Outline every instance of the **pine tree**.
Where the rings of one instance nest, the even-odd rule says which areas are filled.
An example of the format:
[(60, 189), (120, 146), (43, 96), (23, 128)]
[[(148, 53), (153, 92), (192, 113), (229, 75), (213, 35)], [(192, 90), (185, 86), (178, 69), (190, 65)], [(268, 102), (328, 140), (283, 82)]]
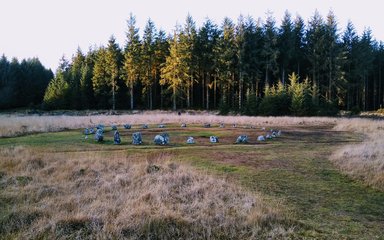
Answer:
[(136, 23), (136, 18), (130, 13), (130, 17), (127, 23), (128, 27), (126, 44), (124, 52), (124, 67), (123, 65), (124, 73), (124, 77), (127, 85), (130, 90), (130, 102), (131, 110), (135, 109), (134, 108), (134, 87), (140, 76), (141, 62), (142, 64), (141, 55), (141, 44), (138, 33), (139, 29), (135, 27)]
[(161, 74), (161, 70), (162, 68), (165, 64), (167, 56), (169, 56), (169, 42), (166, 36), (164, 31), (160, 30), (157, 34), (155, 41), (154, 63), (155, 67), (154, 69), (155, 71), (155, 85), (156, 83), (155, 91), (159, 93), (157, 98), (155, 102), (159, 103), (158, 107), (163, 108), (164, 106), (164, 96), (163, 85), (160, 85)]
[(55, 78), (49, 83), (44, 95), (43, 104), (44, 102), (44, 107), (48, 109), (59, 109), (68, 108), (68, 96), (69, 84), (65, 81), (63, 72), (60, 69), (56, 74)]
[(120, 73), (122, 58), (122, 54), (114, 36), (111, 36), (108, 42), (108, 45), (106, 50), (106, 54), (105, 58), (107, 79), (106, 78), (107, 84), (111, 87), (112, 97), (112, 109), (115, 110), (116, 104), (116, 92), (118, 89), (118, 81), (121, 74)]
[(266, 21), (264, 25), (264, 44), (262, 53), (264, 58), (265, 78), (265, 84), (273, 85), (278, 73), (278, 66), (277, 61), (279, 56), (278, 41), (278, 36), (275, 24), (276, 23), (274, 18), (269, 12)]
[(104, 48), (106, 47), (102, 47), (98, 49), (94, 67), (93, 70), (93, 75), (92, 80), (93, 90), (95, 94), (96, 106), (100, 108), (105, 108), (108, 106), (109, 92), (108, 74), (107, 69), (107, 64), (106, 60), (107, 50)]
[[(217, 76), (215, 71), (216, 65), (216, 55), (214, 51), (214, 48), (217, 43), (219, 35), (219, 32), (216, 25), (209, 19), (207, 19), (199, 30), (197, 37), (197, 41), (195, 50), (195, 54), (197, 55), (199, 78), (198, 80), (201, 86), (201, 90), (202, 100), (206, 100), (204, 105), (203, 101), (202, 104), (206, 109), (210, 109), (210, 92), (214, 91), (214, 99), (213, 104), (216, 108), (217, 94)], [(211, 83), (212, 77), (213, 81)]]
[(187, 108), (191, 108), (191, 103), (193, 99), (193, 88), (195, 80), (196, 71), (197, 71), (196, 64), (197, 66), (195, 53), (196, 43), (196, 28), (195, 23), (192, 17), (188, 13), (184, 26), (179, 35), (179, 42), (180, 56), (185, 65), (187, 73), (185, 73), (189, 76), (189, 80), (185, 80), (185, 84), (186, 102)]
[(177, 99), (183, 97), (188, 89), (188, 83), (190, 79), (189, 72), (189, 67), (184, 59), (184, 50), (180, 44), (179, 40), (180, 34), (179, 26), (175, 31), (174, 36), (170, 43), (170, 55), (166, 59), (165, 65), (161, 70), (161, 76), (160, 85), (168, 85), (169, 87), (168, 89), (172, 91), (172, 108), (175, 112), (177, 105)]
[(286, 76), (289, 71), (290, 73), (290, 64), (292, 61), (295, 48), (294, 45), (294, 36), (294, 27), (292, 22), (290, 12), (286, 11), (282, 21), (282, 23), (279, 29), (278, 37), (279, 53), (279, 58), (281, 78), (281, 82), (282, 81), (284, 85), (286, 81)]
[(216, 56), (217, 56), (216, 69), (219, 81), (218, 84), (221, 90), (221, 108), (228, 108), (230, 101), (234, 104), (232, 100), (234, 96), (233, 91), (234, 84), (235, 80), (236, 64), (237, 60), (236, 59), (235, 31), (235, 26), (230, 18), (225, 18), (221, 27), (221, 33), (217, 44), (214, 49)]
[(142, 49), (142, 63), (143, 61), (142, 70), (142, 78), (143, 90), (142, 94), (147, 97), (147, 107), (152, 110), (153, 106), (153, 88), (156, 77), (155, 53), (155, 35), (156, 31), (154, 23), (149, 19), (148, 20), (144, 30)]

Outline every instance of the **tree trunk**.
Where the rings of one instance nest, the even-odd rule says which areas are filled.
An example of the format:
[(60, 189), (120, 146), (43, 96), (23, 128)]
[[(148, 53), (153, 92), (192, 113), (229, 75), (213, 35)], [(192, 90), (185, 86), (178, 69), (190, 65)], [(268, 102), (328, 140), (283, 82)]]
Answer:
[(202, 76), (202, 89), (201, 93), (202, 97), (202, 108), (204, 108), (205, 98), (205, 93), (204, 95), (205, 89), (205, 73), (203, 72), (201, 72), (200, 76)]
[(217, 77), (215, 73), (214, 80), (214, 108), (217, 109), (217, 81), (216, 77)]
[(130, 87), (130, 106), (132, 111), (134, 108), (133, 104), (134, 104), (133, 88), (133, 82), (131, 82)]
[(206, 110), (209, 110), (209, 91), (210, 77), (208, 73), (208, 78), (206, 82)]
[(173, 111), (176, 111), (176, 86), (173, 86)]
[(238, 96), (239, 100), (238, 105), (239, 110), (241, 110), (242, 106), (242, 100), (243, 84), (243, 79), (242, 72), (240, 72), (239, 83), (239, 91)]
[(149, 98), (150, 104), (150, 110), (154, 109), (153, 108), (153, 91), (152, 90), (153, 86), (151, 84), (150, 89), (150, 93), (148, 94), (150, 94)]
[(112, 92), (112, 108), (114, 112), (115, 110), (115, 84), (113, 81)]

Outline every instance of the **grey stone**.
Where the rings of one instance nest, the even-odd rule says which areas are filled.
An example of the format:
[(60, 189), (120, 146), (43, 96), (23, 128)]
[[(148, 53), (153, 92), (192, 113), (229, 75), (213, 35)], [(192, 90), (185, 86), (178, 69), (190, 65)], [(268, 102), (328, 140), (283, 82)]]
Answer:
[(100, 124), (95, 127), (97, 128), (95, 129), (100, 130), (104, 133), (104, 127), (105, 129), (104, 125)]
[(167, 133), (163, 133), (159, 135), (156, 135), (154, 139), (154, 143), (157, 145), (165, 145), (169, 144), (169, 135)]
[(89, 128), (89, 134), (95, 134), (95, 132), (94, 128)]
[(210, 128), (212, 126), (208, 123), (206, 123), (202, 126), (204, 126), (204, 128)]
[(164, 124), (160, 124), (159, 123), (158, 128), (165, 128), (165, 125)]
[(87, 128), (85, 128), (84, 133), (84, 135), (89, 135), (89, 129)]
[(265, 141), (266, 140), (264, 136), (263, 135), (259, 135), (261, 136), (258, 136), (257, 141)]
[(143, 124), (142, 127), (142, 129), (148, 129), (148, 125), (147, 124)]
[(112, 130), (116, 131), (117, 130), (117, 126), (115, 125), (113, 125), (111, 126)]
[(125, 124), (123, 125), (125, 129), (131, 129), (131, 125), (129, 124)]
[(121, 140), (119, 132), (116, 130), (114, 133), (114, 144), (120, 144), (121, 142)]
[(141, 132), (136, 132), (132, 134), (132, 144), (137, 145), (143, 144), (142, 143), (142, 137)]
[(213, 143), (218, 143), (219, 141), (218, 137), (216, 136), (210, 136), (210, 142)]
[(182, 128), (186, 128), (187, 127), (186, 123), (182, 123), (181, 126)]
[(188, 137), (186, 142), (188, 143), (186, 144), (194, 144), (195, 142), (194, 138), (190, 136)]
[(237, 126), (237, 124), (233, 123), (232, 126), (234, 128), (238, 127)]
[(220, 126), (218, 127), (223, 128), (225, 127), (224, 123), (220, 123)]
[(97, 129), (95, 136), (95, 140), (98, 142), (103, 142), (103, 133), (102, 129)]
[(237, 138), (236, 143), (240, 144), (238, 143), (248, 143), (248, 136), (244, 135), (241, 135)]

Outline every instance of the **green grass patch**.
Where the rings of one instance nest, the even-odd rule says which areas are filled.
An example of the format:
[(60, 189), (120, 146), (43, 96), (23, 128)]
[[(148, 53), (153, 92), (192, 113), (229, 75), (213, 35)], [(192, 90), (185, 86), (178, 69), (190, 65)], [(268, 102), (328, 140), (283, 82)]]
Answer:
[[(108, 156), (111, 151), (123, 151), (128, 157), (138, 153), (144, 155), (162, 153), (172, 155), (172, 161), (186, 162), (203, 171), (231, 179), (249, 190), (260, 192), (267, 197), (281, 200), (282, 204), (290, 213), (290, 220), (292, 224), (298, 226), (297, 239), (383, 239), (384, 219), (384, 192), (373, 189), (339, 172), (328, 159), (332, 151), (344, 144), (357, 142), (361, 141), (361, 136), (343, 132), (336, 132), (326, 127), (318, 128), (292, 128), (284, 131), (282, 137), (262, 143), (253, 142), (243, 145), (233, 144), (239, 134), (249, 134), (251, 140), (261, 133), (254, 129), (226, 129), (214, 128), (206, 129), (198, 126), (194, 126), (182, 129), (177, 126), (168, 126), (164, 129), (152, 128), (145, 130), (137, 129), (121, 130), (122, 140), (122, 145), (114, 145), (112, 140), (113, 131), (106, 131), (104, 143), (97, 143), (91, 136), (86, 140), (80, 130), (75, 130), (62, 132), (35, 134), (26, 136), (0, 139), (0, 147), (7, 147), (21, 145), (48, 152), (85, 151), (97, 151)], [(159, 132), (169, 132), (171, 144), (167, 146), (155, 146), (152, 139)], [(131, 145), (131, 134), (137, 131), (142, 131), (144, 144), (139, 146)], [(188, 146), (185, 142), (187, 136), (194, 136), (198, 143)], [(213, 135), (217, 135), (221, 141), (217, 144), (210, 144), (208, 138)], [(20, 175), (18, 181), (27, 184), (29, 180)], [(3, 204), (6, 200), (0, 196), (0, 200)], [(0, 216), (3, 221), (5, 216)]]

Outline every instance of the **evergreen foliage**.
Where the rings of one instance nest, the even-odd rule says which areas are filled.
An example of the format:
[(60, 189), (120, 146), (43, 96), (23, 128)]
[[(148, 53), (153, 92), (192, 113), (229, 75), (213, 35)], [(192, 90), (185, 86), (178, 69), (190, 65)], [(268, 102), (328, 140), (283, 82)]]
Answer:
[(173, 34), (168, 36), (164, 31), (156, 29), (155, 25), (149, 18), (140, 39), (135, 17), (131, 14), (128, 19), (125, 45), (122, 50), (113, 37), (110, 38), (107, 46), (101, 46), (84, 53), (79, 49), (69, 61), (62, 57), (55, 78), (51, 71), (45, 69), (37, 59), (24, 60), (20, 62), (16, 59), (9, 61), (4, 55), (0, 59), (0, 108), (6, 108), (39, 105), (44, 100), (44, 107), (76, 109), (101, 108), (161, 109), (170, 108), (175, 110), (179, 108), (217, 109), (223, 114), (234, 112), (250, 115), (323, 115), (336, 114), (340, 109), (357, 111), (376, 110), (384, 105), (384, 44), (373, 39), (371, 29), (366, 29), (361, 36), (357, 34), (352, 23), (348, 23), (344, 32), (340, 32), (336, 16), (331, 12), (324, 18), (316, 11), (307, 23), (299, 15), (293, 18), (289, 12), (285, 12), (280, 27), (270, 12), (264, 21), (242, 16), (235, 22), (226, 17), (221, 24), (217, 25), (208, 18), (199, 28), (189, 14), (184, 24), (176, 27)]

